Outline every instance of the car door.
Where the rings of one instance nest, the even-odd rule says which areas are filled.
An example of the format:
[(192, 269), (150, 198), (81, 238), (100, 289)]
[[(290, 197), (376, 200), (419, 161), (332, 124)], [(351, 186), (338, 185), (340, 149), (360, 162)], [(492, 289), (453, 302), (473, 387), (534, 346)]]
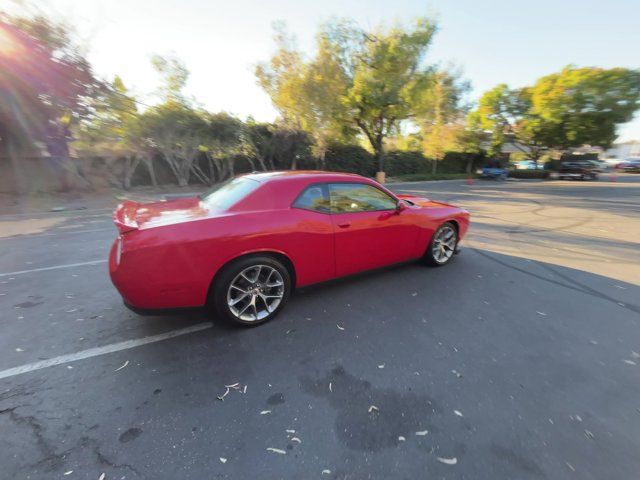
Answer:
[(297, 285), (301, 286), (327, 280), (335, 277), (335, 264), (333, 224), (331, 216), (328, 184), (312, 184), (304, 188), (293, 203), (290, 213), (290, 219), (295, 226), (285, 237), (289, 244), (286, 250), (292, 258), (296, 268)]
[(341, 276), (408, 260), (414, 255), (419, 229), (408, 210), (397, 210), (397, 200), (373, 185), (353, 182), (355, 183), (333, 183), (329, 185), (331, 211), (335, 237), (335, 261), (336, 275)]

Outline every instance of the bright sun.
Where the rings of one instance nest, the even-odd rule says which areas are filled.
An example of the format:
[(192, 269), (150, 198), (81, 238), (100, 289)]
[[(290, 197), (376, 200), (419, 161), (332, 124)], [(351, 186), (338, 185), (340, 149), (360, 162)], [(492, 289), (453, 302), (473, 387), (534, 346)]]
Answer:
[(0, 56), (5, 57), (9, 57), (16, 56), (19, 51), (19, 44), (13, 35), (1, 26), (0, 27)]

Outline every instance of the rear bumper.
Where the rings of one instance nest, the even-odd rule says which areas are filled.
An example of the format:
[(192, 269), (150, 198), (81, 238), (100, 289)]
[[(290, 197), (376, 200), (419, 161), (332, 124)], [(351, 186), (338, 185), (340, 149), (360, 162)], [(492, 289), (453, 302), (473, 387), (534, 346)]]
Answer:
[(136, 307), (123, 300), (123, 304), (130, 310), (138, 315), (145, 316), (173, 316), (183, 314), (203, 313), (207, 310), (205, 306), (197, 307), (184, 307), (162, 308), (144, 308)]

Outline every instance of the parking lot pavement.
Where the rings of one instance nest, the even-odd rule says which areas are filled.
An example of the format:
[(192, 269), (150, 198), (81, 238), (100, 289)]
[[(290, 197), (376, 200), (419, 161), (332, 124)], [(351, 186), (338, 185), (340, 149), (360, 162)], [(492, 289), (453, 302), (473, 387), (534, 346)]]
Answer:
[[(105, 258), (115, 234), (108, 209), (0, 217), (0, 463), (3, 478), (49, 479), (54, 478), (112, 479), (293, 478), (472, 478), (635, 479), (640, 468), (640, 244), (640, 176), (619, 175), (616, 182), (454, 182), (397, 184), (391, 188), (461, 205), (471, 211), (473, 224), (461, 254), (446, 268), (430, 269), (414, 263), (300, 290), (277, 320), (253, 329), (230, 329), (201, 314), (141, 318), (125, 309), (107, 276)], [(29, 234), (13, 237), (8, 228)]]

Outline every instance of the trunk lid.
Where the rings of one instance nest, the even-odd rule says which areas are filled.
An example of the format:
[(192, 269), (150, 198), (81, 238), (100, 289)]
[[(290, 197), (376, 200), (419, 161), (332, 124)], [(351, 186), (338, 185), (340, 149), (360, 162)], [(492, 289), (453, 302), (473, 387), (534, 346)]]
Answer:
[(207, 215), (208, 211), (201, 203), (199, 197), (188, 197), (168, 201), (164, 201), (149, 203), (143, 203), (127, 200), (118, 205), (114, 213), (114, 222), (120, 233), (126, 233), (135, 230), (148, 228), (156, 226), (178, 223), (202, 217)]

